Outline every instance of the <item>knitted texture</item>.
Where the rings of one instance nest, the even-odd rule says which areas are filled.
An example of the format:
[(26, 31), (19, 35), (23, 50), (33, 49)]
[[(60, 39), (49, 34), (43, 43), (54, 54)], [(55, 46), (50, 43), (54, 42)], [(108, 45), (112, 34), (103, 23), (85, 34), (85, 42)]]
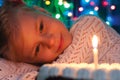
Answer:
[(59, 57), (56, 61), (53, 62), (56, 63), (84, 63), (82, 62), (88, 63), (92, 63), (93, 61), (93, 54), (92, 39), (93, 35), (97, 35), (99, 39), (98, 50), (99, 53), (98, 54), (99, 63), (113, 63), (117, 62), (120, 63), (120, 35), (114, 30), (110, 27), (97, 17), (88, 15), (89, 16), (81, 16), (73, 26), (70, 31), (72, 33), (73, 39), (72, 43), (69, 46)]
[[(29, 80), (36, 80), (32, 78), (36, 77), (35, 76), (35, 70), (37, 74), (38, 67), (28, 64), (24, 63), (15, 63), (4, 59), (0, 58), (0, 80), (26, 80), (24, 79)], [(30, 73), (31, 73), (34, 72), (31, 77)], [(30, 79), (27, 79), (28, 78)]]

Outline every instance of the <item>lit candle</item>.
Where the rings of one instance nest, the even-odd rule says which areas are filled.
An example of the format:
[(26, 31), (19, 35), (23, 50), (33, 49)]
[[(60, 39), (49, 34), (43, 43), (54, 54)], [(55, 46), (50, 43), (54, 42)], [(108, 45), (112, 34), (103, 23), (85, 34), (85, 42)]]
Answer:
[(94, 61), (95, 69), (97, 69), (98, 65), (98, 48), (97, 50), (98, 43), (98, 39), (96, 35), (94, 35), (92, 39), (93, 50), (94, 56)]

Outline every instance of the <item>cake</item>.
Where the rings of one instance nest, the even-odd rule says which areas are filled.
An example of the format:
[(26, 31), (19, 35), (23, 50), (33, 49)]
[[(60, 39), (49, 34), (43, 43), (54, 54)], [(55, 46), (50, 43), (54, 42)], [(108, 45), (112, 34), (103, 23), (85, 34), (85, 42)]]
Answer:
[(77, 64), (73, 63), (69, 64), (61, 63), (63, 64), (59, 63), (61, 64), (45, 64), (40, 68), (39, 73), (37, 79), (38, 80), (120, 80), (120, 64), (116, 63), (110, 64), (105, 63), (101, 64), (99, 64), (97, 69), (96, 70), (94, 64), (89, 64), (85, 63)]

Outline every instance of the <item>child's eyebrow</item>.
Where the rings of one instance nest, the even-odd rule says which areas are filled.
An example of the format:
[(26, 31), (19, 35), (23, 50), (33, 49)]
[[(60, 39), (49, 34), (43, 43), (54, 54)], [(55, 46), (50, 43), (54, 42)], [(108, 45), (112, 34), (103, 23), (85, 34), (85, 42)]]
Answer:
[(39, 16), (36, 17), (35, 26), (35, 31), (38, 32), (39, 27), (38, 29), (39, 26), (39, 22), (40, 24), (39, 20)]

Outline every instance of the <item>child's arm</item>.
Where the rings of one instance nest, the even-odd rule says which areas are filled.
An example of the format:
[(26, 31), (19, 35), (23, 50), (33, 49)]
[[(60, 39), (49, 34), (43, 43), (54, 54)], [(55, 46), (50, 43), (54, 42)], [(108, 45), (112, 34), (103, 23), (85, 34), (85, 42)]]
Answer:
[(93, 35), (97, 35), (99, 39), (98, 50), (99, 51), (98, 55), (99, 59), (99, 63), (103, 63), (108, 62), (106, 63), (120, 62), (120, 35), (114, 30), (106, 24), (105, 23), (105, 22), (101, 20), (97, 17), (96, 16), (92, 16), (88, 15), (89, 16), (84, 16), (80, 17), (80, 19), (74, 24), (72, 30), (71, 28), (71, 32), (73, 36), (73, 40), (70, 46), (66, 49), (62, 55), (60, 55), (56, 62), (61, 63), (81, 63), (85, 62), (88, 63), (92, 63), (93, 61), (93, 54), (92, 39)]
[(37, 71), (33, 71), (22, 75), (19, 79), (20, 80), (36, 80), (38, 73)]
[[(34, 79), (37, 75), (37, 72), (39, 68), (39, 67), (34, 66), (29, 64), (23, 63), (17, 63), (13, 62), (0, 58), (0, 80), (23, 80), (21, 79), (25, 80), (26, 76), (27, 77), (30, 79), (27, 79), (26, 80), (29, 80), (31, 79), (32, 80), (33, 77)], [(29, 74), (33, 74), (31, 75), (29, 77)]]

